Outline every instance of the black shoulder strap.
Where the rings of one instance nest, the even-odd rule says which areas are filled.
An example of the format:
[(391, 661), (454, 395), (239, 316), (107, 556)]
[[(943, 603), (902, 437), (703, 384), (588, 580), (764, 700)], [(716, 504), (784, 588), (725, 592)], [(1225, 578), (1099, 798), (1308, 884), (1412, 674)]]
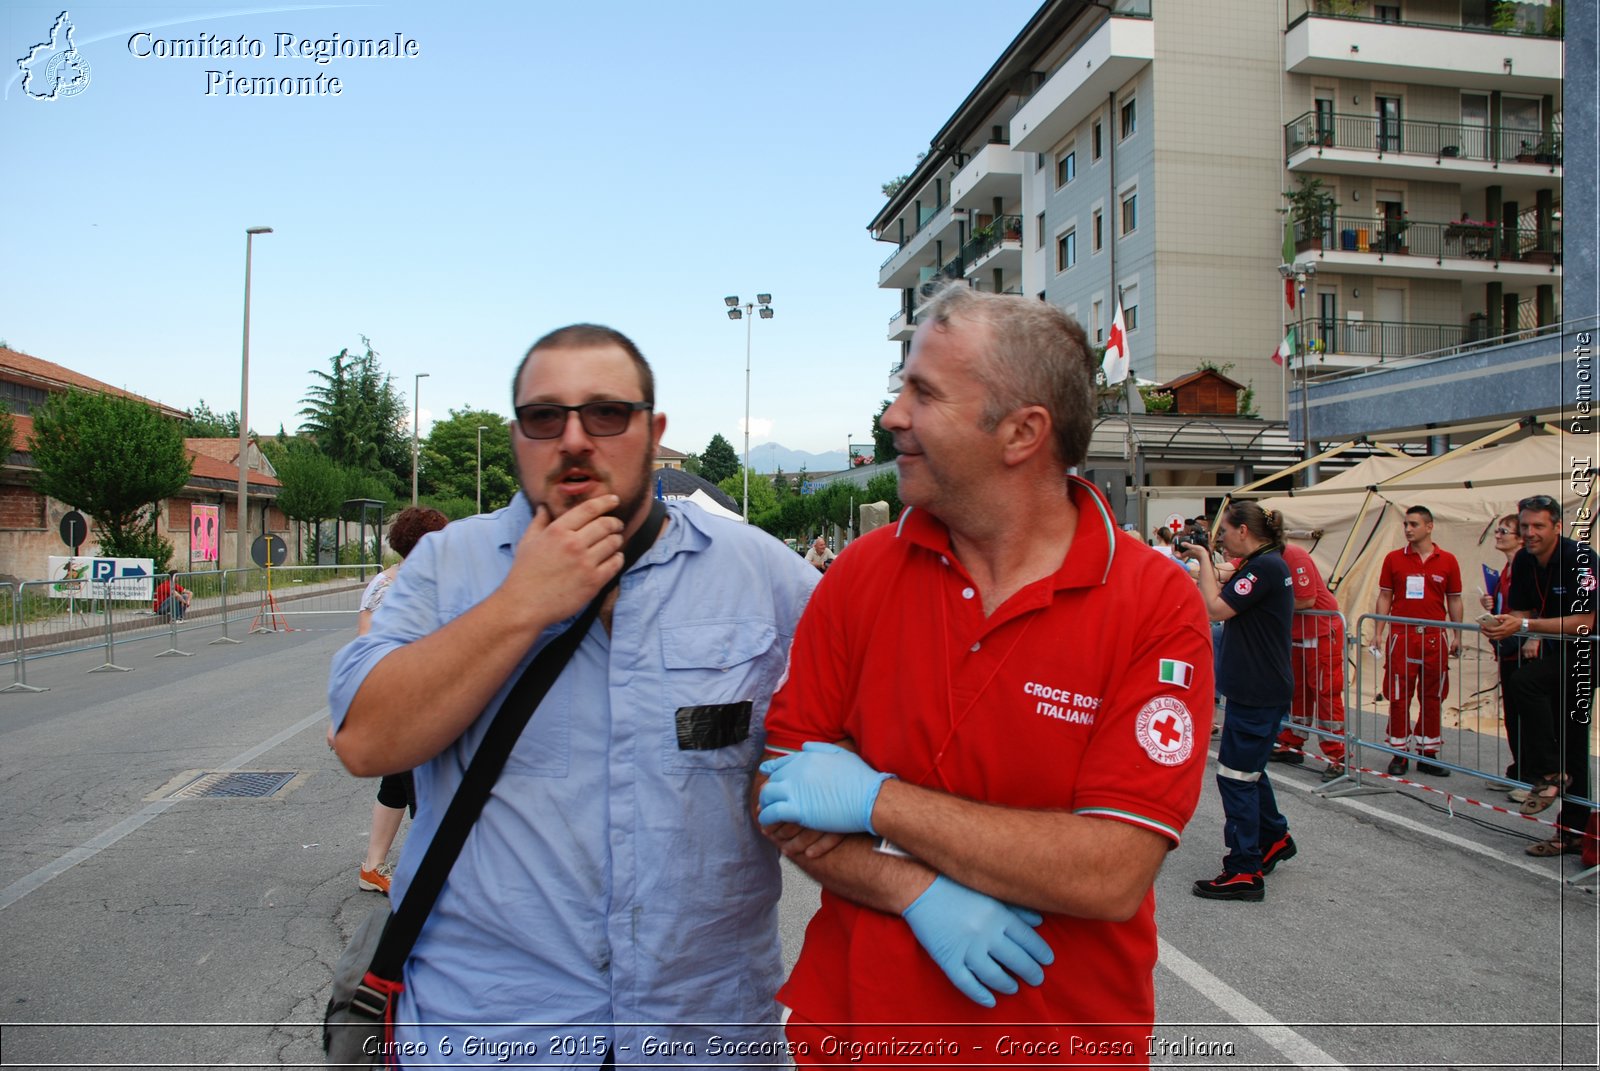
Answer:
[(462, 781), (450, 803), (401, 904), (390, 917), (370, 968), (378, 977), (399, 983), (405, 962), (436, 899), (519, 736), (598, 615), (602, 603), (621, 577), (653, 544), (667, 515), (661, 500), (654, 500), (648, 517), (625, 545), (623, 570), (599, 592), (572, 625), (543, 648), (512, 687), (475, 752)]

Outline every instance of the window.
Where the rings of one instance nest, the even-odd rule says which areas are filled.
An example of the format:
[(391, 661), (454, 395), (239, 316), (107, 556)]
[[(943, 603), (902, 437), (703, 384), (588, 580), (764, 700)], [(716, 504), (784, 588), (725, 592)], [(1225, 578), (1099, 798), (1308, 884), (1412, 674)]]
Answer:
[(1058, 272), (1068, 270), (1076, 264), (1076, 238), (1075, 229), (1066, 232), (1057, 238), (1057, 261), (1056, 268)]
[(1091, 320), (1091, 329), (1096, 346), (1104, 343), (1104, 333), (1102, 323), (1102, 302), (1097, 300), (1092, 303)]
[(1042, 170), (1045, 164), (1045, 153), (1036, 153), (1036, 170)]
[(1401, 9), (1399, 5), (1376, 4), (1375, 9), (1376, 20), (1383, 23), (1399, 23), (1401, 19)]
[(1065, 186), (1075, 178), (1075, 149), (1070, 149), (1058, 157), (1056, 179), (1058, 188)]
[(1103, 152), (1103, 125), (1101, 121), (1097, 120), (1093, 123), (1092, 130), (1092, 156), (1093, 160), (1097, 161), (1101, 159)]
[(1036, 246), (1041, 249), (1045, 248), (1046, 239), (1045, 214), (1041, 212), (1036, 217)]
[(1093, 250), (1098, 253), (1103, 247), (1103, 213), (1097, 208), (1092, 215), (1092, 236)]
[(1138, 304), (1129, 304), (1124, 306), (1124, 317), (1125, 329), (1130, 332), (1138, 328)]
[(1134, 231), (1137, 226), (1137, 192), (1129, 192), (1122, 197), (1121, 204), (1121, 213), (1122, 219), (1121, 232), (1125, 235)]
[(1120, 117), (1120, 137), (1125, 139), (1133, 135), (1136, 131), (1136, 98), (1130, 98), (1121, 104)]

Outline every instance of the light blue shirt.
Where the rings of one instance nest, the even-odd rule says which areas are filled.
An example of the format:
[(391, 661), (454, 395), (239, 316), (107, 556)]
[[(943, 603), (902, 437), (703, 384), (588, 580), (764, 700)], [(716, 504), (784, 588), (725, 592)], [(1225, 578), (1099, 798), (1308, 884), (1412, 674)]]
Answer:
[[(752, 773), (762, 754), (766, 708), (785, 668), (790, 637), (819, 573), (766, 533), (674, 503), (663, 535), (622, 579), (609, 635), (597, 620), (520, 737), (407, 962), (396, 1038), (414, 1063), (495, 1063), (502, 1052), (514, 1063), (597, 1066), (611, 1043), (618, 1062), (760, 1065), (781, 1061), (774, 996), (782, 977), (775, 913), (781, 885), (777, 853), (760, 835), (746, 804)], [(328, 702), (337, 729), (366, 674), (388, 653), (439, 628), (483, 600), (504, 581), (532, 511), (521, 494), (501, 512), (459, 521), (422, 539), (400, 571), (371, 630), (334, 657)], [(394, 875), (391, 898), (400, 903), (472, 755), (520, 668), (460, 739), (415, 771), (418, 811)], [(751, 703), (748, 737), (731, 744), (683, 709)], [(543, 633), (524, 662), (565, 626)], [(716, 1051), (752, 1042), (741, 1057)], [(473, 673), (470, 661), (450, 672)]]

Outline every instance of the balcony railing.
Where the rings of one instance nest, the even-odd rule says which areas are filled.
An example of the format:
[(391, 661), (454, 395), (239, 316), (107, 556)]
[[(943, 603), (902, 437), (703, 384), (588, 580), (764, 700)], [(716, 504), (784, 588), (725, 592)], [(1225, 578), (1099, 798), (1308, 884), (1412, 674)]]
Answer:
[(1022, 234), (1022, 217), (1018, 215), (1003, 215), (995, 218), (992, 223), (978, 229), (962, 247), (959, 259), (969, 266), (1000, 245), (1003, 240), (1021, 241)]
[(919, 233), (931, 224), (943, 209), (949, 205), (950, 201), (947, 191), (943, 199), (930, 209), (923, 209), (921, 218), (914, 229), (908, 234), (903, 242), (899, 243), (880, 265), (880, 271)]
[(1562, 253), (1561, 220), (1552, 219), (1543, 225), (1528, 221), (1515, 226), (1468, 220), (1443, 223), (1358, 216), (1337, 216), (1319, 221), (1320, 225), (1295, 224), (1296, 245), (1335, 251), (1428, 257), (1440, 261), (1456, 258), (1493, 261), (1524, 261), (1560, 264)]
[(1462, 123), (1440, 123), (1412, 120), (1387, 120), (1373, 115), (1305, 113), (1284, 126), (1287, 157), (1308, 147), (1363, 150), (1384, 154), (1405, 154), (1497, 162), (1508, 161), (1552, 165), (1562, 163), (1562, 137), (1559, 131)]
[(1291, 28), (1307, 16), (1430, 29), (1442, 29), (1491, 34), (1556, 37), (1563, 37), (1564, 15), (1562, 0), (1545, 3), (1496, 3), (1490, 20), (1480, 22), (1379, 18), (1368, 14), (1369, 6), (1364, 0), (1286, 0), (1287, 26)]
[(1323, 354), (1384, 358), (1406, 357), (1458, 347), (1482, 335), (1482, 329), (1456, 324), (1440, 324), (1342, 319), (1307, 321), (1305, 325), (1306, 344), (1311, 350), (1310, 361)]

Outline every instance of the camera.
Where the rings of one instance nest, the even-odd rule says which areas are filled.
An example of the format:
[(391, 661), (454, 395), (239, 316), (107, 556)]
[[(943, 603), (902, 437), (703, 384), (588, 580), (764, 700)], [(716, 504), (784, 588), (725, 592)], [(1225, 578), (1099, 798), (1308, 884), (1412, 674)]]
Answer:
[(1202, 549), (1209, 549), (1209, 534), (1204, 528), (1190, 528), (1174, 537), (1173, 543), (1174, 549), (1181, 549), (1192, 544)]

